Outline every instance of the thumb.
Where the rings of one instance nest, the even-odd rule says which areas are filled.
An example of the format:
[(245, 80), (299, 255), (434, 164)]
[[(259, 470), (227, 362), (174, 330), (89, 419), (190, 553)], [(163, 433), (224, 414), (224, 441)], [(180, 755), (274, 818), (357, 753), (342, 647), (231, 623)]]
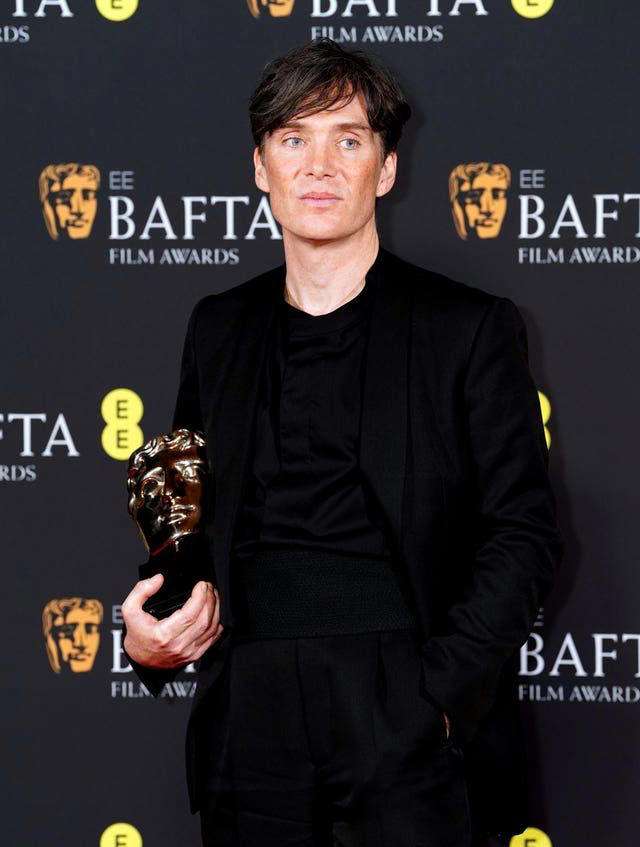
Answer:
[(157, 592), (163, 583), (164, 577), (162, 573), (158, 573), (147, 579), (141, 580), (135, 585), (130, 595), (131, 599), (135, 601), (137, 606), (142, 606), (145, 600)]

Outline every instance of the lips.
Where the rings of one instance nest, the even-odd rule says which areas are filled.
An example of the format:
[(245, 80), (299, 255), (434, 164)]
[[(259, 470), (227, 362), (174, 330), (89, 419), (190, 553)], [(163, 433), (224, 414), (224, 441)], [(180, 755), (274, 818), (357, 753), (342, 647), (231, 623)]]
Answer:
[(176, 506), (168, 513), (164, 517), (164, 522), (168, 524), (177, 523), (187, 518), (194, 509), (193, 506), (182, 505), (184, 506)]
[(330, 206), (340, 201), (341, 198), (329, 193), (309, 193), (304, 195), (300, 198), (307, 206), (322, 207)]

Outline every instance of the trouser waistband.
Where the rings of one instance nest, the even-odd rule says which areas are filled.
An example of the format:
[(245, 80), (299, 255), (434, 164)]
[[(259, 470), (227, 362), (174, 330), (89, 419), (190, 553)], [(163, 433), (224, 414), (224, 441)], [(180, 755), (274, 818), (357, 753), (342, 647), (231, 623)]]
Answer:
[(417, 629), (417, 618), (402, 593), (398, 575), (391, 562), (383, 559), (371, 559), (311, 550), (264, 550), (246, 559), (238, 558), (234, 564), (236, 609), (234, 632), (237, 637), (301, 637), (318, 635), (349, 634), (379, 630)]

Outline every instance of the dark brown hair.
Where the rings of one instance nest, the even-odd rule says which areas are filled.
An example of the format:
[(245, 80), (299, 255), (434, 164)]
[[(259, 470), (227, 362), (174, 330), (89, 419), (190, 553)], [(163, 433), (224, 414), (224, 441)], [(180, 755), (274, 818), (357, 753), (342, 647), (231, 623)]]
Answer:
[(403, 126), (411, 115), (411, 109), (398, 84), (389, 71), (360, 50), (346, 51), (330, 38), (320, 38), (291, 49), (288, 53), (271, 61), (265, 66), (259, 83), (248, 103), (252, 135), (262, 157), (265, 135), (284, 125), (295, 116), (302, 117), (324, 110), (343, 100), (349, 101), (360, 92), (363, 96), (369, 123), (373, 131), (381, 134), (383, 162), (389, 153), (396, 149), (402, 133)]

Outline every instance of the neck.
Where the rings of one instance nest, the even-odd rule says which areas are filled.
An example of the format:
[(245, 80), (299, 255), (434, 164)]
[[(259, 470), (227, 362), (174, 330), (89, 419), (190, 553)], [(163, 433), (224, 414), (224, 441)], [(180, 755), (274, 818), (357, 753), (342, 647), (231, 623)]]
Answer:
[(380, 246), (377, 231), (374, 224), (371, 228), (365, 228), (344, 239), (323, 242), (298, 238), (283, 230), (283, 238), (285, 253), (286, 275), (284, 296), (287, 301), (312, 315), (326, 314), (356, 296), (363, 288), (366, 274), (376, 258)]

